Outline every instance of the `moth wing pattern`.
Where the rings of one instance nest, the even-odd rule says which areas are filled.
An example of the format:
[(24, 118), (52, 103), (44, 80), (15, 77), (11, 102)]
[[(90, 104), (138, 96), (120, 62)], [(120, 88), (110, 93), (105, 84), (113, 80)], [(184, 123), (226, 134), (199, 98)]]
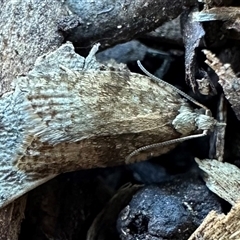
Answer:
[[(139, 147), (155, 142), (159, 142), (177, 137), (181, 134), (172, 126), (172, 122), (178, 114), (178, 110), (184, 105), (189, 106), (182, 98), (169, 87), (153, 84), (149, 78), (141, 75), (122, 71), (100, 71), (101, 64), (96, 62), (94, 55), (97, 50), (98, 45), (94, 47), (87, 58), (83, 58), (75, 53), (72, 45), (68, 42), (54, 52), (40, 57), (36, 62), (35, 67), (27, 76), (18, 78), (13, 84), (12, 92), (4, 94), (0, 100), (0, 207), (4, 206), (25, 193), (52, 178), (60, 173), (94, 167), (104, 167), (124, 163), (126, 156)], [(171, 150), (174, 146), (165, 146), (165, 147), (139, 154), (136, 158), (138, 161), (143, 160), (150, 156), (157, 156)]]

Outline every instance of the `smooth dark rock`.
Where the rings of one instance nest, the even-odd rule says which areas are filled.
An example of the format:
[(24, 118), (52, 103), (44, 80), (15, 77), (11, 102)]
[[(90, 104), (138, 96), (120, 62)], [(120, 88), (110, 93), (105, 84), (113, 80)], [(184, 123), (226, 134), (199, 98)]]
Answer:
[(192, 177), (188, 175), (179, 176), (168, 182), (156, 185), (148, 186), (144, 188), (135, 194), (132, 200), (122, 211), (119, 216), (117, 225), (121, 240), (133, 240), (137, 239), (141, 240), (170, 239), (178, 240), (187, 239), (200, 224), (207, 215), (209, 211), (214, 210), (221, 213), (221, 206), (218, 198), (214, 194), (209, 191), (202, 181), (195, 177)]

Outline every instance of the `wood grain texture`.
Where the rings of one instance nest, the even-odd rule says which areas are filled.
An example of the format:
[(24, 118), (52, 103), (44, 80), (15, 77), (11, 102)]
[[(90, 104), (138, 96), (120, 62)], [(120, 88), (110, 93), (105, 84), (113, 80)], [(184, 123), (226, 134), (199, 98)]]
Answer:
[(233, 70), (231, 66), (231, 64), (227, 63), (223, 64), (218, 58), (215, 54), (208, 50), (203, 50), (203, 52), (206, 56), (206, 64), (213, 69), (218, 76), (219, 78), (219, 83), (222, 87), (226, 98), (229, 102), (239, 121), (240, 119), (240, 107), (239, 103), (240, 99), (239, 94), (239, 89), (240, 79)]
[[(147, 77), (124, 70), (99, 70), (105, 68), (95, 61), (96, 45), (86, 59), (76, 54), (71, 44), (65, 44), (54, 52), (43, 56), (37, 60), (35, 67), (27, 76), (16, 79), (12, 87), (12, 91), (4, 94), (0, 100), (0, 152), (1, 156), (0, 169), (0, 206), (3, 206), (26, 192), (60, 173), (88, 168), (112, 166), (125, 163), (126, 157), (137, 148), (150, 144), (164, 141), (187, 135), (198, 129), (209, 129), (216, 122), (212, 118), (201, 114), (197, 111), (192, 110), (182, 98), (170, 88), (161, 83), (157, 84)], [(175, 146), (169, 145), (161, 148), (146, 150), (131, 158), (131, 162), (144, 160), (151, 156), (156, 156), (165, 153)], [(210, 124), (205, 125), (209, 120)]]
[(205, 176), (204, 179), (208, 188), (217, 195), (228, 202), (233, 205), (237, 203), (238, 200), (239, 202), (240, 196), (239, 190), (240, 184), (240, 169), (236, 166), (232, 164), (225, 162), (225, 163), (217, 161), (218, 160), (212, 159), (208, 159), (200, 160), (196, 158), (195, 160), (198, 164), (201, 169), (205, 172)]
[(3, 240), (15, 240), (19, 239), (18, 236), (20, 231), (22, 219), (24, 218), (24, 213), (27, 199), (23, 197), (21, 197), (15, 201), (4, 208), (0, 210), (0, 239)]
[(240, 226), (240, 202), (238, 201), (232, 208), (231, 210), (227, 215), (223, 214), (218, 214), (214, 211), (211, 211), (207, 216), (202, 223), (190, 237), (188, 240), (206, 240), (204, 239), (210, 240), (214, 240), (218, 239), (225, 240), (231, 239), (232, 240), (239, 240), (240, 238), (240, 230), (239, 232)]
[(58, 20), (69, 15), (68, 10), (60, 1), (56, 0), (51, 1), (43, 0), (0, 0), (1, 9), (0, 10), (0, 59), (0, 94), (9, 91), (11, 82), (15, 77), (23, 74), (27, 74), (29, 70), (31, 70), (38, 56), (39, 56), (51, 50), (52, 51), (59, 47), (64, 40), (62, 35), (58, 30)]

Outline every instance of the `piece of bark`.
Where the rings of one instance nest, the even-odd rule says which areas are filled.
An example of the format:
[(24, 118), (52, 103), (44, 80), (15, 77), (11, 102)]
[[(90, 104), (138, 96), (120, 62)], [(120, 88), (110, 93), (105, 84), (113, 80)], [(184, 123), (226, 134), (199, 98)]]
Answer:
[(221, 239), (225, 240), (226, 239), (239, 240), (240, 238), (240, 202), (237, 202), (232, 208), (230, 212), (226, 215), (222, 214), (218, 214), (214, 211), (211, 211), (202, 223), (198, 228), (190, 237), (188, 240), (212, 240)]
[(128, 204), (134, 194), (142, 187), (141, 185), (137, 185), (127, 184), (120, 188), (117, 192), (108, 203), (105, 207), (98, 215), (93, 222), (91, 226), (88, 231), (87, 238), (85, 239), (90, 240), (99, 240), (112, 239), (116, 239), (118, 238), (118, 234), (116, 228), (116, 223), (118, 215), (123, 208)]
[(213, 7), (215, 8), (207, 9), (206, 9), (200, 12), (196, 12), (193, 14), (193, 18), (194, 20), (199, 22), (212, 21), (220, 20), (225, 21), (232, 21), (232, 22), (237, 19), (240, 18), (240, 11), (239, 7)]
[(158, 148), (142, 149), (138, 152), (134, 151), (144, 146), (188, 135), (197, 130), (208, 130), (213, 128), (216, 122), (213, 118), (191, 109), (184, 99), (179, 96), (172, 88), (164, 83), (157, 83), (145, 76), (132, 73), (121, 68), (114, 71), (100, 71), (99, 68), (105, 68), (96, 62), (95, 55), (98, 46), (95, 46), (86, 59), (75, 53), (72, 44), (65, 44), (57, 50), (38, 59), (33, 70), (25, 77), (16, 79), (12, 91), (3, 95), (0, 101), (0, 111), (2, 131), (0, 133), (0, 152), (3, 157), (2, 162), (0, 188), (1, 193), (0, 206), (6, 205), (16, 198), (60, 173), (82, 169), (117, 165), (126, 163), (126, 159), (130, 159), (128, 163), (145, 160), (149, 157), (158, 156), (172, 149), (176, 144), (165, 144)]
[(18, 199), (11, 204), (0, 210), (0, 239), (3, 240), (18, 240), (18, 235), (20, 231), (20, 225), (24, 216), (24, 212), (26, 204), (26, 199), (27, 198), (23, 197)]
[(232, 68), (230, 64), (223, 64), (211, 51), (207, 50), (203, 50), (203, 51), (206, 56), (207, 60), (205, 61), (207, 65), (213, 69), (218, 76), (219, 78), (219, 82), (223, 89), (226, 98), (230, 103), (238, 119), (239, 121), (240, 119), (240, 104), (239, 106), (240, 98), (239, 92), (240, 88), (239, 86), (240, 82), (240, 78), (237, 77)]
[(196, 50), (200, 45), (200, 43), (205, 34), (205, 32), (203, 28), (201, 23), (198, 22), (193, 20), (193, 13), (198, 12), (197, 8), (193, 8), (193, 9), (189, 11), (185, 11), (181, 16), (181, 20), (183, 39), (184, 44), (185, 48), (185, 65), (186, 81), (191, 87), (194, 93), (197, 89), (197, 85), (196, 80), (197, 75), (199, 75), (199, 70), (197, 64), (196, 58), (197, 54), (196, 55)]
[(62, 5), (61, 1), (56, 0), (50, 1), (45, 0), (41, 1), (19, 0), (18, 1), (12, 0), (1, 0), (0, 3), (1, 7), (0, 14), (0, 73), (0, 95), (5, 92), (9, 91), (13, 79), (17, 76), (27, 74), (28, 72), (33, 66), (37, 58), (50, 50), (54, 50), (62, 44), (63, 40), (63, 36), (58, 30), (58, 20), (68, 15), (67, 9)]
[(180, 0), (182, 1), (168, 0), (153, 1), (151, 0), (118, 0), (113, 2), (109, 0), (95, 1), (84, 1), (68, 0), (65, 1), (72, 13), (81, 17), (82, 23), (78, 27), (68, 31), (66, 34), (66, 39), (74, 43), (81, 48), (89, 47), (96, 42), (100, 42), (103, 48), (132, 39), (144, 33), (149, 32), (155, 29), (165, 22), (175, 18), (182, 12), (184, 8), (192, 6), (196, 4), (196, 0)]
[(239, 7), (213, 7), (215, 8), (208, 9), (204, 9), (204, 10), (200, 12), (194, 13), (193, 17), (195, 21), (202, 22), (209, 22), (213, 23), (213, 21), (223, 21), (219, 30), (219, 31), (223, 37), (223, 35), (227, 38), (235, 39), (239, 40), (240, 38), (240, 12)]
[(211, 136), (209, 154), (209, 158), (212, 159), (217, 159), (217, 160), (222, 162), (224, 158), (225, 139), (225, 135), (227, 123), (227, 101), (224, 96), (225, 95), (221, 94), (218, 106), (217, 119), (219, 124), (216, 127), (213, 134)]
[(240, 198), (239, 185), (240, 187), (240, 169), (236, 166), (229, 163), (225, 163), (212, 159), (198, 160), (200, 159), (195, 158), (195, 160), (198, 164), (200, 168), (204, 171), (205, 174), (204, 179), (208, 188), (220, 197), (227, 201), (231, 204), (234, 205)]

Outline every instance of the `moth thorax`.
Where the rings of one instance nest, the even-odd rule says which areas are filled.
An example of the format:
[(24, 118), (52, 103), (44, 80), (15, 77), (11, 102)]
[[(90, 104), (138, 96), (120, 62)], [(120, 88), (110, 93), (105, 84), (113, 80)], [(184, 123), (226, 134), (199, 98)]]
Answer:
[(208, 130), (213, 131), (215, 126), (216, 126), (217, 122), (213, 117), (207, 115), (201, 114), (200, 114), (196, 117), (195, 122), (196, 120), (196, 125), (199, 131), (200, 130)]
[(200, 130), (213, 130), (217, 123), (217, 121), (212, 117), (208, 115), (202, 114), (200, 110), (197, 109), (193, 110), (190, 107), (186, 106), (181, 106), (180, 110), (179, 108), (179, 113), (173, 121), (172, 123), (175, 129), (180, 133), (184, 135), (188, 135), (193, 132)]

